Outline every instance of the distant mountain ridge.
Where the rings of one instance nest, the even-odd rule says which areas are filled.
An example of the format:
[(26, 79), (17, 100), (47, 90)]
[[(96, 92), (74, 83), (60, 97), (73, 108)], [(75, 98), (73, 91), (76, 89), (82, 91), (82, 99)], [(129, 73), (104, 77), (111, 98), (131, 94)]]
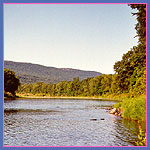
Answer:
[(61, 81), (72, 81), (74, 77), (79, 77), (80, 80), (87, 79), (85, 78), (95, 77), (101, 75), (101, 73), (94, 71), (86, 71), (77, 69), (67, 68), (61, 68), (49, 67), (37, 64), (28, 63), (9, 61), (4, 61), (4, 67), (8, 69), (10, 69), (15, 72), (19, 79), (20, 79), (21, 83), (33, 83), (37, 82), (52, 83), (57, 83)]

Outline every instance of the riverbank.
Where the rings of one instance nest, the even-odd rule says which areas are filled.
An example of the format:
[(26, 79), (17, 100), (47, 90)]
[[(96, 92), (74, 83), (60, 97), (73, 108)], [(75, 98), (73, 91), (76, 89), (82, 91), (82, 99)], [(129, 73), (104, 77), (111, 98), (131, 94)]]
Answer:
[(8, 92), (4, 92), (4, 100), (9, 100), (18, 98), (18, 96), (16, 95), (12, 95), (12, 94)]
[(119, 102), (115, 104), (113, 109), (109, 112), (118, 116), (120, 116), (125, 119), (138, 121), (139, 122), (145, 122), (146, 120), (146, 97), (147, 96), (143, 95), (135, 98), (128, 98), (128, 99), (126, 98), (122, 100), (124, 101), (120, 102)]
[(43, 95), (45, 96), (39, 95), (25, 94), (17, 94), (19, 93), (16, 94), (17, 98), (33, 98), (38, 99), (42, 98), (47, 99), (80, 99), (95, 100), (101, 100), (114, 101), (121, 102), (122, 100), (118, 98), (113, 98), (115, 99), (103, 97), (86, 97), (74, 96), (68, 97), (70, 96), (53, 96)]

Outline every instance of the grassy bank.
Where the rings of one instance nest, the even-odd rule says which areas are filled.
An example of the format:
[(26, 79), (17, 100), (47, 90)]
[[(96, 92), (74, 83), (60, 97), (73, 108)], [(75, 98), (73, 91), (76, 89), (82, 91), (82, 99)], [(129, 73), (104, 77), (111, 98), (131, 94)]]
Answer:
[(139, 96), (141, 97), (133, 98), (124, 98), (123, 101), (118, 103), (113, 106), (116, 108), (121, 108), (122, 112), (122, 117), (127, 119), (141, 121), (146, 121), (146, 96)]

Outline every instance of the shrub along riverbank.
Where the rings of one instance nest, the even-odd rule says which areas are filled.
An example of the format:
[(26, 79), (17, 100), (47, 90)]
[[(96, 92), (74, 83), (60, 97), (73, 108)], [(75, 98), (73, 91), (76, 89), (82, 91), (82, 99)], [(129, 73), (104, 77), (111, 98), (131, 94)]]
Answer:
[(121, 114), (122, 117), (126, 119), (133, 120), (135, 120), (139, 122), (144, 121), (146, 121), (146, 96), (139, 96), (141, 97), (133, 98), (127, 98), (129, 99), (125, 98), (122, 102), (120, 102), (114, 105), (114, 108), (120, 108)]

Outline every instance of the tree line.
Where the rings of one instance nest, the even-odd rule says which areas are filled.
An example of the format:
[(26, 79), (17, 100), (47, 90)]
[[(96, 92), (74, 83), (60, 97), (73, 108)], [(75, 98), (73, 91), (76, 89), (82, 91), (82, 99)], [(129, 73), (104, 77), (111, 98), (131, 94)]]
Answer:
[(20, 86), (18, 90), (18, 93), (30, 93), (34, 95), (39, 94), (47, 95), (52, 96), (100, 96), (108, 92), (110, 93), (111, 91), (111, 85), (112, 75), (102, 75), (94, 78), (88, 78), (81, 81), (80, 82), (79, 77), (75, 78), (73, 78), (73, 81), (63, 81), (56, 84), (54, 84), (40, 83), (40, 82), (32, 84), (25, 84)]

